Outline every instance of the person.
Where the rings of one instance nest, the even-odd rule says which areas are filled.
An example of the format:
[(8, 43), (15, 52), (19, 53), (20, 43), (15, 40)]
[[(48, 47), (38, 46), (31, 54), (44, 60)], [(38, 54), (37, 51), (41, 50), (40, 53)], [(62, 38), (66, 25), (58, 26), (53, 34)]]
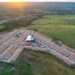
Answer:
[(16, 32), (16, 37), (19, 37), (21, 33), (20, 32)]

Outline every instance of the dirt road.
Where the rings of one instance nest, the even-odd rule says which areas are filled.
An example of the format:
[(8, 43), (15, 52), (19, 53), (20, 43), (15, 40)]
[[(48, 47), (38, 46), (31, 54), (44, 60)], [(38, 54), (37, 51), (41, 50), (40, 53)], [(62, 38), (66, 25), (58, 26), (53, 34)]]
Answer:
[[(14, 62), (23, 50), (25, 48), (34, 50), (43, 51), (54, 55), (58, 58), (63, 61), (67, 64), (71, 66), (72, 64), (74, 67), (75, 63), (75, 51), (72, 49), (64, 45), (60, 46), (56, 44), (50, 39), (44, 36), (39, 33), (29, 30), (22, 29), (18, 29), (17, 31), (17, 29), (13, 31), (3, 35), (0, 35), (2, 37), (0, 41), (0, 61), (5, 62), (11, 63), (9, 62)], [(35, 42), (32, 42), (29, 46), (25, 40), (25, 38), (30, 34), (32, 34), (34, 36), (35, 40)], [(17, 36), (16, 38), (16, 32), (20, 32), (21, 33), (18, 38)]]

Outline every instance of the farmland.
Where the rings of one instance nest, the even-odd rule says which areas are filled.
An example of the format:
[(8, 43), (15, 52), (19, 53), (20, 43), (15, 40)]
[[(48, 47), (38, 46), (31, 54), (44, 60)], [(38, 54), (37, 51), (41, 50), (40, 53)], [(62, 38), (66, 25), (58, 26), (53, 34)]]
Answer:
[(30, 24), (30, 23), (32, 20), (31, 16), (29, 20), (27, 17), (19, 20), (11, 20), (11, 21), (0, 24), (0, 32), (13, 30), (13, 29), (21, 27), (25, 27)]
[(58, 60), (53, 56), (45, 53), (39, 52), (28, 50), (25, 49), (21, 54), (20, 56), (14, 64), (15, 65), (8, 64), (10, 65), (6, 64), (3, 64), (4, 68), (3, 66), (3, 69), (1, 69), (0, 74), (3, 75), (11, 75), (9, 74), (14, 75), (26, 75), (24, 74), (29, 75), (75, 75), (75, 70), (71, 68), (66, 66), (62, 63), (60, 63), (62, 62)]
[[(59, 2), (45, 2), (47, 3), (39, 2), (31, 2), (30, 4), (29, 2), (29, 7), (26, 8), (26, 7), (18, 9), (7, 8), (8, 4), (9, 3), (0, 3), (0, 75), (75, 75), (75, 3)], [(31, 34), (35, 40), (35, 42), (31, 43), (31, 44), (26, 41), (27, 36)], [(10, 3), (9, 5), (11, 5)], [(13, 19), (14, 17), (14, 21)]]
[[(53, 55), (42, 52), (33, 51), (25, 49), (24, 50), (16, 61), (13, 65), (11, 64), (4, 64), (2, 63), (3, 66), (2, 67), (0, 70), (0, 74), (3, 75), (75, 75), (75, 69), (73, 69), (65, 65), (54, 56)], [(75, 45), (75, 20), (74, 22), (75, 18), (75, 15), (46, 15), (41, 18), (37, 20), (32, 22), (28, 27), (28, 29), (31, 29), (35, 31), (40, 32), (48, 37), (53, 39), (54, 42), (55, 40), (55, 42), (60, 40), (61, 41), (65, 44), (73, 48), (75, 48), (74, 43)], [(14, 22), (13, 25), (15, 24), (16, 25)], [(18, 22), (17, 26), (19, 24)]]
[(75, 48), (75, 15), (46, 15), (41, 19), (37, 20), (32, 23), (31, 27), (29, 27), (29, 28), (42, 33), (46, 35), (51, 38), (53, 38), (54, 41), (59, 40), (66, 44), (67, 45), (73, 48)]

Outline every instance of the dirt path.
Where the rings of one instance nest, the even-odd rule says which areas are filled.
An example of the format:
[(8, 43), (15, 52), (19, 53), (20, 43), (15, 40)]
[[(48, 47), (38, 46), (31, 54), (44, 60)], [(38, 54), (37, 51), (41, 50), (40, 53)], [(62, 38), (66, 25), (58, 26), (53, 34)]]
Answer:
[[(74, 67), (75, 63), (75, 51), (72, 49), (64, 45), (60, 46), (56, 44), (50, 39), (41, 34), (30, 30), (22, 29), (17, 29), (19, 30), (15, 30), (11, 32), (6, 35), (5, 36), (7, 37), (3, 37), (1, 41), (0, 39), (0, 61), (9, 62), (7, 63), (14, 62), (23, 50), (25, 48), (40, 51), (38, 50), (42, 51), (55, 55), (56, 57), (63, 61), (67, 64), (69, 65), (73, 65)], [(27, 45), (27, 41), (26, 43), (25, 38), (31, 33), (33, 35), (36, 40), (33, 44), (32, 42), (31, 45)], [(16, 37), (15, 34), (16, 36), (16, 32), (21, 32), (20, 37)]]

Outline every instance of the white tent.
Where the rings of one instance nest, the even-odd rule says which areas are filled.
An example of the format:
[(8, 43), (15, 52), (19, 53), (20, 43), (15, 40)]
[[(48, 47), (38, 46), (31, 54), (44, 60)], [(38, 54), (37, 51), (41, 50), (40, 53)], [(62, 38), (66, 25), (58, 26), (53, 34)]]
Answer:
[(28, 35), (26, 39), (26, 41), (30, 42), (34, 41), (34, 37), (32, 35)]

